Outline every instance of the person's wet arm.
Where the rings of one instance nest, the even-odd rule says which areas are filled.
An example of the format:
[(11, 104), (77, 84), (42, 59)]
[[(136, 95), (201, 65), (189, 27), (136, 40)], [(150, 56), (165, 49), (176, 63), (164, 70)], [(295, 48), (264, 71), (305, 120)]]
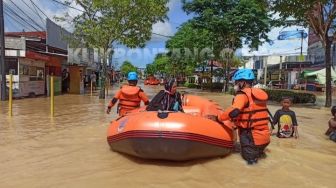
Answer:
[(233, 118), (236, 118), (244, 108), (247, 104), (248, 103), (248, 99), (246, 95), (244, 94), (239, 94), (235, 96), (234, 100), (232, 105), (226, 109), (223, 113), (219, 115), (218, 119), (221, 121), (224, 121), (229, 120)]
[(113, 98), (109, 103), (108, 108), (110, 108), (111, 109), (117, 102), (120, 97), (121, 93), (121, 91), (118, 91)]
[(178, 95), (177, 101), (179, 105), (179, 110), (177, 111), (184, 112), (183, 108), (182, 104), (183, 106), (182, 100), (182, 96), (179, 92)]
[(295, 112), (294, 111), (292, 116), (293, 126), (298, 126), (297, 120)]
[(147, 107), (148, 103), (149, 105), (149, 100), (146, 94), (142, 91), (140, 91), (139, 95), (141, 99)]
[(332, 119), (330, 119), (329, 123), (329, 127), (333, 129), (336, 129), (336, 122), (333, 117)]
[(292, 118), (294, 130), (294, 136), (295, 138), (299, 138), (298, 129), (298, 125), (295, 112), (293, 110), (292, 114)]
[(277, 125), (279, 121), (280, 115), (279, 109), (278, 112), (277, 110), (272, 119), (274, 125)]

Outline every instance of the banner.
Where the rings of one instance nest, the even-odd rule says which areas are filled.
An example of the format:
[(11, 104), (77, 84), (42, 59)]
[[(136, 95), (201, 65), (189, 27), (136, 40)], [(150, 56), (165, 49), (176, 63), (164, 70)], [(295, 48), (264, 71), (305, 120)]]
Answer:
[(296, 30), (294, 31), (284, 31), (280, 32), (279, 37), (278, 35), (278, 40), (287, 40), (296, 39), (307, 38), (308, 34), (303, 30)]

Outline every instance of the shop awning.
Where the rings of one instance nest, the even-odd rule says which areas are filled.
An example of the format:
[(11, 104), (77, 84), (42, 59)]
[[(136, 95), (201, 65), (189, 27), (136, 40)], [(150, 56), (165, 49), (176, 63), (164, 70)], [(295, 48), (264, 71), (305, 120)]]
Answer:
[[(326, 70), (325, 68), (317, 71), (309, 72), (308, 72), (304, 74), (305, 79), (306, 78), (310, 77), (314, 77), (317, 79), (315, 80), (319, 82), (319, 84), (325, 84), (326, 82)], [(334, 69), (331, 69), (331, 73), (332, 81), (336, 81), (336, 73)]]

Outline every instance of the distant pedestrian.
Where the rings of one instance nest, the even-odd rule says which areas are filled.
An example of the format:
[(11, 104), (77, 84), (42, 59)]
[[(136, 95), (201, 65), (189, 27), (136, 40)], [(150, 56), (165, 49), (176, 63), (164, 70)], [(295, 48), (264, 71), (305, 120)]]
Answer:
[(90, 80), (90, 76), (86, 74), (84, 77), (84, 83), (86, 89), (89, 85)]
[(68, 93), (70, 88), (70, 75), (67, 69), (63, 69), (62, 76), (62, 92), (64, 93)]
[(93, 70), (90, 76), (90, 79), (92, 83), (93, 90), (96, 90), (96, 85), (97, 77), (94, 71)]

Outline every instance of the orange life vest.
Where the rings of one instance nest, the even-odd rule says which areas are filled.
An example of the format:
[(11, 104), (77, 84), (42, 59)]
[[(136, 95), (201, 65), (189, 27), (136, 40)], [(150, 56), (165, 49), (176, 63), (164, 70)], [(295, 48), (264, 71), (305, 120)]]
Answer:
[(256, 88), (246, 88), (241, 91), (241, 92), (247, 96), (248, 100), (248, 105), (244, 108), (240, 114), (236, 119), (238, 126), (242, 128), (263, 129), (264, 129), (266, 125), (268, 130), (269, 116), (269, 112), (267, 107), (267, 103), (268, 97), (267, 93), (260, 89)]
[(119, 99), (119, 103), (118, 105), (120, 109), (131, 110), (140, 107), (141, 101), (139, 94), (141, 90), (141, 88), (135, 86), (123, 85), (121, 89), (121, 94)]

